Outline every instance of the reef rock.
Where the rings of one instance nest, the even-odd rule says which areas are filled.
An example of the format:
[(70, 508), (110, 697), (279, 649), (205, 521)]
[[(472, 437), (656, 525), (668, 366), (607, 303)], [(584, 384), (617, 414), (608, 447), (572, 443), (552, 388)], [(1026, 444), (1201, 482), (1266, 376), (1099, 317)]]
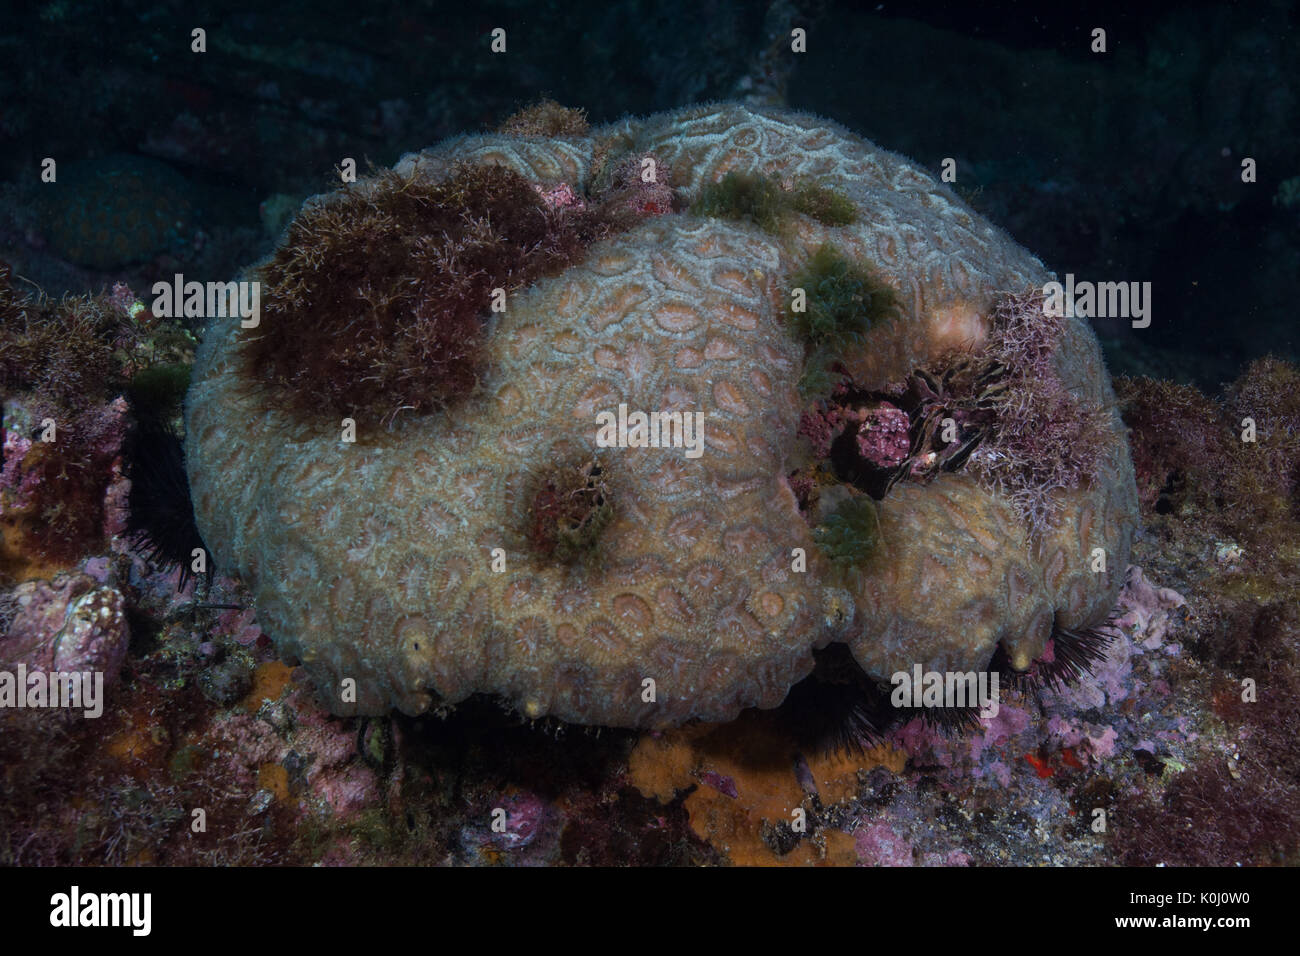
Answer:
[[(882, 556), (846, 582), (822, 556), (787, 476), (794, 470), (805, 350), (784, 321), (791, 275), (827, 242), (896, 289), (903, 314), (839, 357), (858, 388), (881, 390), (954, 348), (980, 349), (999, 293), (1038, 288), (1051, 277), (1042, 264), (913, 164), (810, 114), (713, 104), (562, 137), (483, 135), (457, 138), (398, 162), (399, 176), (443, 178), (462, 163), (503, 165), (547, 189), (563, 182), (584, 193), (612, 154), (654, 157), (686, 200), (731, 171), (830, 185), (856, 205), (856, 222), (834, 227), (802, 215), (776, 234), (746, 222), (666, 212), (591, 246), (580, 263), (514, 293), (489, 326), (487, 371), (472, 397), (342, 443), (338, 426), (308, 423), (259, 381), (242, 350), (239, 318), (213, 320), (199, 353), (188, 403), (187, 454), (199, 528), (218, 562), (248, 580), (264, 630), (311, 672), (335, 713), (423, 712), (482, 691), (511, 701), (526, 714), (601, 725), (663, 727), (694, 718), (726, 720), (747, 706), (774, 707), (813, 666), (812, 649), (844, 640), (866, 671), (882, 676), (913, 667), (965, 670), (986, 665), (1000, 641), (1018, 667), (1039, 656), (1054, 626), (1085, 627), (1104, 620), (1122, 582), (1137, 512), (1132, 467), (1096, 339), (1083, 321), (1066, 318), (1054, 359), (1062, 383), (1107, 411), (1099, 465), (1078, 486), (1056, 490), (1051, 527), (1034, 530), (999, 489), (962, 470), (895, 486), (879, 504)], [(595, 563), (561, 564), (527, 547), (531, 477), (559, 462), (599, 459), (613, 510)], [(631, 410), (704, 413), (704, 454), (689, 459), (680, 448), (596, 448), (598, 412)]]
[(13, 616), (5, 632), (0, 634), (0, 669), (13, 671), (20, 663), (30, 672), (103, 672), (105, 687), (115, 685), (127, 652), (129, 637), (125, 600), (120, 592), (111, 586), (102, 586), (88, 574), (70, 572), (57, 575), (52, 581), (39, 580), (21, 583), (5, 598)]

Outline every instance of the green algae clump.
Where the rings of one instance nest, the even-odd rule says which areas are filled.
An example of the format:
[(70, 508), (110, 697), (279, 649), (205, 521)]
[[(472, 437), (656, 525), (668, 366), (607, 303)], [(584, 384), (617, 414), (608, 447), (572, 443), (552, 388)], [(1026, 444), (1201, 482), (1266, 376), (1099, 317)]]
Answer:
[(787, 200), (780, 187), (772, 178), (758, 173), (733, 172), (729, 172), (718, 182), (704, 185), (691, 208), (693, 214), (707, 217), (749, 221), (770, 233), (778, 232), (786, 214)]
[(853, 202), (841, 192), (823, 184), (806, 182), (791, 189), (771, 176), (756, 172), (747, 173), (732, 171), (725, 174), (719, 181), (704, 184), (690, 210), (694, 215), (751, 222), (771, 234), (779, 234), (793, 213), (805, 214), (825, 226), (847, 226), (857, 221), (857, 209)]
[(794, 211), (807, 215), (826, 226), (847, 226), (857, 221), (857, 209), (853, 202), (842, 193), (828, 186), (816, 183), (802, 183), (794, 191), (791, 204)]
[(880, 525), (877, 509), (873, 501), (866, 495), (857, 495), (844, 501), (814, 529), (814, 539), (825, 556), (834, 564), (842, 569), (864, 566), (876, 552), (880, 539)]
[(898, 301), (893, 289), (854, 264), (830, 244), (820, 246), (803, 269), (791, 278), (791, 295), (786, 314), (787, 323), (792, 332), (810, 350), (799, 386), (805, 397), (829, 392), (834, 383), (829, 367), (837, 355), (861, 342), (871, 329), (886, 321), (896, 312)]

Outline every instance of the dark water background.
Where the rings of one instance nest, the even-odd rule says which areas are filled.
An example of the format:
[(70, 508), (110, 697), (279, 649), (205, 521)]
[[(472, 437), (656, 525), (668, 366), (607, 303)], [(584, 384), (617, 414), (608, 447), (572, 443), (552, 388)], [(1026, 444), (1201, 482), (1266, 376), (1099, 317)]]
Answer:
[[(1151, 281), (1153, 324), (1138, 332), (1116, 322), (1098, 326), (1113, 369), (1219, 386), (1252, 357), (1271, 352), (1297, 358), (1294, 287), (1300, 270), (1300, 59), (1295, 3), (1014, 3), (857, 4), (827, 0), (671, 0), (451, 3), (420, 2), (85, 2), (5, 3), (0, 38), (0, 260), (53, 295), (129, 283), (139, 291), (175, 271), (223, 279), (267, 252), (298, 200), (336, 184), (333, 168), (346, 155), (381, 165), (452, 134), (485, 130), (542, 94), (587, 110), (593, 124), (712, 99), (780, 102), (829, 117), (937, 172), (944, 157), (957, 160), (959, 193), (1058, 272), (1096, 281)], [(789, 54), (789, 30), (807, 29), (808, 53)], [(44, 157), (58, 161), (58, 188), (39, 182)], [(507, 29), (506, 55), (487, 49), (495, 26)], [(1107, 53), (1089, 51), (1094, 27), (1107, 30)], [(1243, 184), (1240, 165), (1247, 156), (1257, 163), (1257, 182)], [(191, 29), (206, 29), (207, 52), (191, 53)]]

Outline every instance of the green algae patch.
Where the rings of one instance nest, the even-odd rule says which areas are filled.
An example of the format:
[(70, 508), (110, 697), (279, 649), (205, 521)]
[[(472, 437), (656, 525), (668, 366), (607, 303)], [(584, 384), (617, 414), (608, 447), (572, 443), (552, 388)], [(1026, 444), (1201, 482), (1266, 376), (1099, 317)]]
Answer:
[(756, 173), (729, 172), (718, 182), (704, 185), (691, 208), (693, 215), (751, 222), (767, 232), (774, 233), (779, 231), (786, 217), (789, 204), (779, 185), (773, 178)]
[(896, 291), (864, 269), (856, 265), (834, 247), (828, 244), (820, 247), (803, 268), (791, 278), (786, 317), (790, 332), (806, 346), (808, 355), (799, 387), (805, 397), (828, 394), (837, 378), (830, 369), (835, 358), (845, 350), (860, 344), (871, 329), (891, 319), (897, 313), (898, 301)]
[(814, 529), (814, 539), (825, 557), (841, 569), (865, 566), (875, 554), (880, 540), (880, 527), (879, 516), (874, 502), (867, 495), (858, 495), (844, 501)]
[(794, 214), (806, 215), (827, 226), (843, 226), (851, 224), (857, 220), (857, 208), (845, 194), (822, 183), (801, 183), (790, 190), (774, 177), (759, 172), (727, 172), (718, 182), (704, 184), (690, 210), (693, 215), (750, 222), (772, 235), (781, 232)]
[(792, 193), (791, 206), (794, 211), (811, 217), (823, 225), (839, 227), (849, 225), (857, 221), (857, 209), (853, 202), (840, 191), (820, 183), (802, 183)]

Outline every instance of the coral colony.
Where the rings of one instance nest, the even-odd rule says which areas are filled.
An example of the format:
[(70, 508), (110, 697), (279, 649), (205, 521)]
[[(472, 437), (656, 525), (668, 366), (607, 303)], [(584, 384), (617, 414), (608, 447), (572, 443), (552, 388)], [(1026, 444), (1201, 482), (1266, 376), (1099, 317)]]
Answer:
[[(422, 713), (490, 693), (531, 716), (607, 726), (665, 728), (693, 719), (730, 720), (746, 707), (774, 707), (815, 667), (814, 648), (844, 642), (864, 672), (882, 681), (911, 668), (986, 671), (998, 649), (1022, 672), (1066, 633), (1105, 624), (1121, 586), (1138, 512), (1123, 428), (1093, 334), (1078, 320), (1047, 317), (1033, 292), (1049, 280), (1039, 262), (967, 211), (917, 168), (811, 116), (721, 105), (556, 138), (508, 133), (466, 137), (403, 159), (395, 168), (309, 203), (263, 269), (263, 325), (254, 331), (216, 317), (199, 349), (187, 409), (187, 458), (199, 529), (218, 566), (235, 568), (254, 593), (261, 625), (311, 674), (325, 707), (338, 714)], [(599, 532), (600, 562), (571, 565), (536, 547), (533, 475), (576, 467), (599, 451), (609, 513)], [(827, 438), (814, 450), (799, 435), (803, 416), (824, 416)], [(639, 181), (673, 193), (654, 203), (628, 202)], [(902, 451), (902, 412), (912, 446)]]
[[(1234, 799), (1259, 799), (1272, 823), (1232, 837), (1253, 862), (1296, 849), (1273, 837), (1300, 813), (1296, 779), (1270, 790), (1270, 766), (1295, 762), (1296, 719), (1276, 690), (1253, 698), (1224, 673), (1299, 687), (1293, 652), (1272, 637), (1296, 629), (1296, 589), (1264, 569), (1296, 566), (1294, 493), (1300, 477), (1300, 372), (1275, 358), (1258, 361), (1220, 403), (1174, 383), (1122, 378), (1118, 399), (1085, 316), (1117, 314), (1150, 325), (1151, 283), (1064, 283), (915, 164), (811, 114), (721, 102), (590, 128), (583, 113), (542, 101), (486, 133), (456, 137), (304, 202), (271, 253), (235, 282), (160, 279), (149, 302), (119, 283), (110, 294), (54, 300), (20, 293), (0, 266), (0, 379), (6, 387), (0, 559), (0, 757), (43, 746), (50, 766), (90, 767), (76, 843), (0, 800), (0, 860), (7, 862), (655, 862), (959, 864), (1019, 860), (934, 826), (919, 779), (993, 820), (1014, 791), (1068, 859), (1223, 862), (1212, 833), (1187, 841), (1153, 820)], [(1131, 561), (1140, 514), (1186, 562), (1216, 561), (1228, 582), (1207, 596), (1153, 585)], [(1214, 661), (1213, 704), (1179, 717), (1192, 661)], [(1255, 735), (1228, 763), (1203, 748), (1224, 724)], [(47, 770), (31, 766), (5, 785), (49, 794)], [(1192, 600), (1205, 601), (1198, 647), (1180, 645)]]

